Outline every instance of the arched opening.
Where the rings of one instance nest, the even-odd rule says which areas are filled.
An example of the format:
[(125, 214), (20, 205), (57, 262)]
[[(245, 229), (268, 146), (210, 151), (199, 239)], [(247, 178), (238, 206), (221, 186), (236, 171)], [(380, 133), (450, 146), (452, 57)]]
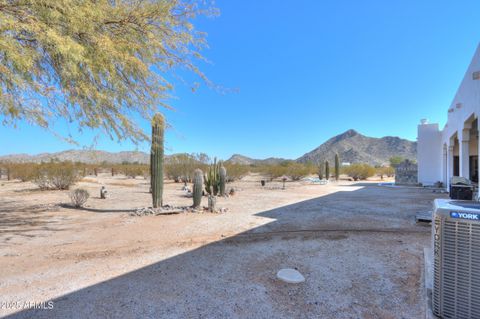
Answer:
[(479, 170), (478, 159), (479, 151), (478, 153), (479, 143), (478, 117), (472, 123), (470, 131), (469, 150), (469, 167), (470, 169), (469, 174), (469, 178), (473, 183), (478, 183), (479, 179)]
[(453, 152), (453, 156), (452, 161), (453, 159), (452, 166), (452, 176), (460, 176), (460, 149), (459, 144), (458, 135), (456, 132), (453, 137), (452, 135), (450, 146), (452, 147)]

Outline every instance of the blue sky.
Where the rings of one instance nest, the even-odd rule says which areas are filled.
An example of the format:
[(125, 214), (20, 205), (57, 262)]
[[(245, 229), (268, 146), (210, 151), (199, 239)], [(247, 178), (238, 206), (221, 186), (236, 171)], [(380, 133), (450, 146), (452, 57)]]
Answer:
[[(212, 81), (224, 87), (239, 89), (236, 93), (222, 94), (205, 86), (193, 94), (188, 85), (178, 84), (174, 93), (176, 99), (170, 101), (176, 111), (164, 111), (171, 128), (167, 133), (167, 153), (202, 152), (225, 159), (235, 152), (256, 158), (275, 157), (296, 158), (316, 147), (331, 137), (352, 128), (368, 136), (380, 137), (390, 135), (416, 140), (416, 125), (422, 117), (434, 122), (445, 123), (448, 108), (480, 39), (480, 1), (408, 0), (397, 1), (251, 0), (216, 0), (221, 16), (214, 18), (202, 18), (197, 21), (197, 28), (208, 33), (209, 48), (202, 53), (213, 63), (199, 65)], [(18, 128), (0, 127), (0, 154), (51, 152), (75, 148), (41, 129), (20, 122)], [(100, 137), (95, 148), (109, 151), (132, 150), (136, 147), (129, 143), (119, 143)], [(59, 123), (58, 127), (64, 132), (68, 129), (83, 145), (90, 146), (95, 133), (89, 132), (78, 134), (75, 127)], [(148, 152), (148, 145), (143, 144), (137, 148)]]

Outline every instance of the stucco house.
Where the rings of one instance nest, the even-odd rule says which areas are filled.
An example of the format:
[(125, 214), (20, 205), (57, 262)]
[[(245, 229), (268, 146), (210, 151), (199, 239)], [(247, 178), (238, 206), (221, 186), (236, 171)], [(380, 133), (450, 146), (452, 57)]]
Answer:
[(418, 128), (417, 160), (418, 164), (418, 182), (424, 185), (432, 185), (438, 181), (443, 182), (448, 188), (450, 177), (455, 176), (465, 177), (478, 184), (479, 129), (480, 105), (480, 46), (479, 46), (455, 96), (448, 110), (448, 120), (442, 131), (437, 124), (431, 124), (426, 120), (422, 120)]

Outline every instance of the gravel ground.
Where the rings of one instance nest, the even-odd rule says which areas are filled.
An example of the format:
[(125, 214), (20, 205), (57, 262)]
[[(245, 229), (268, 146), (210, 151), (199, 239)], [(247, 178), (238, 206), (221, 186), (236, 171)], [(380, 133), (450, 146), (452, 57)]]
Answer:
[[(237, 188), (237, 196), (219, 200), (218, 205), (230, 209), (226, 214), (189, 214), (137, 217), (129, 216), (129, 212), (149, 202), (146, 181), (104, 177), (86, 179), (80, 185), (95, 193), (104, 184), (112, 196), (105, 201), (92, 197), (86, 210), (75, 210), (59, 206), (68, 197), (66, 192), (38, 192), (26, 183), (4, 182), (0, 189), (0, 302), (17, 301), (53, 301), (53, 310), (0, 309), (0, 315), (14, 318), (423, 318), (425, 309), (422, 282), (423, 248), (429, 245), (430, 227), (415, 225), (415, 212), (430, 209), (432, 199), (440, 195), (424, 189), (379, 187), (373, 182), (360, 183), (342, 182), (324, 186), (289, 182), (286, 190), (262, 189), (254, 176), (231, 185)], [(282, 283), (274, 277), (280, 268), (297, 268), (307, 280), (297, 285)], [(167, 184), (165, 200), (173, 205), (186, 205), (192, 200), (184, 197), (178, 184)]]

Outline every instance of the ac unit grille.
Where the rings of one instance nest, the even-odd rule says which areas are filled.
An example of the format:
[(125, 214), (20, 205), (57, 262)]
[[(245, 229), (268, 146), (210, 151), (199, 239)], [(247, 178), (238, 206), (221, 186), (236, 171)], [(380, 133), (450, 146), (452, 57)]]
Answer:
[(434, 244), (434, 275), (433, 310), (436, 315), (446, 319), (467, 319), (480, 318), (480, 225), (466, 221), (451, 221), (436, 215), (434, 222), (435, 231)]

